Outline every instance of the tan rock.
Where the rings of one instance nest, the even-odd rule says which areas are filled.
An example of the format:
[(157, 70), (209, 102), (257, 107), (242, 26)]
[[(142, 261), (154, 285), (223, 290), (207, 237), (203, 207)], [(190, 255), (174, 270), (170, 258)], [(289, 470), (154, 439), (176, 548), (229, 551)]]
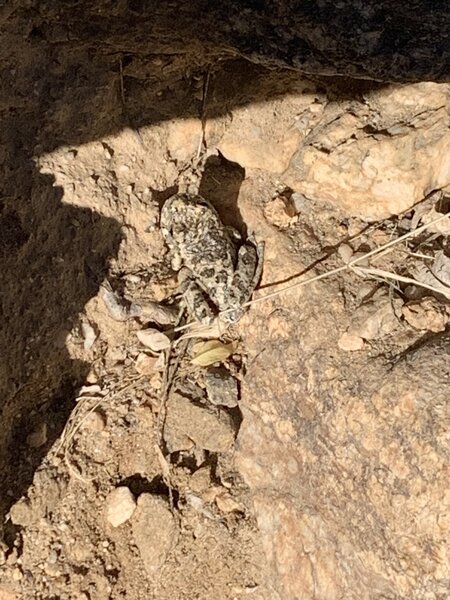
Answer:
[(228, 160), (236, 162), (245, 168), (264, 169), (273, 173), (281, 173), (287, 169), (288, 165), (300, 142), (319, 119), (323, 106), (317, 102), (318, 96), (312, 83), (305, 80), (298, 82), (297, 89), (293, 89), (291, 93), (268, 99), (263, 103), (255, 103), (236, 108), (232, 112), (232, 119), (225, 123), (223, 118), (209, 120), (206, 131), (208, 147), (215, 146)]
[(0, 587), (0, 600), (19, 600), (19, 596), (11, 591), (3, 587)]
[(167, 145), (170, 156), (180, 162), (185, 162), (195, 157), (202, 139), (202, 127), (200, 119), (190, 118), (171, 121), (167, 125)]
[(414, 328), (420, 330), (428, 330), (436, 333), (445, 330), (446, 326), (450, 319), (450, 317), (443, 304), (433, 297), (428, 297), (418, 301), (408, 302), (402, 309), (402, 313), (406, 321)]
[(10, 518), (13, 524), (23, 526), (27, 526), (31, 524), (34, 520), (33, 513), (33, 508), (28, 498), (22, 498), (12, 506), (10, 510)]
[(343, 105), (340, 113), (330, 104), (321, 122), (308, 138), (308, 146), (300, 145), (283, 177), (283, 181), (297, 192), (313, 200), (332, 203), (342, 209), (347, 215), (358, 216), (367, 220), (382, 219), (406, 210), (420, 200), (432, 190), (442, 188), (450, 182), (449, 86), (445, 84), (420, 83), (407, 85), (386, 87), (366, 96), (364, 105), (352, 104), (352, 115), (347, 106)]
[(150, 494), (145, 494), (139, 495), (137, 508), (132, 520), (132, 530), (134, 540), (138, 549), (146, 571), (150, 578), (155, 577), (161, 567), (164, 563), (171, 549), (176, 543), (178, 536), (178, 529), (176, 523), (167, 503), (163, 500)]
[(226, 513), (243, 511), (242, 505), (232, 498), (230, 494), (226, 493), (218, 496), (215, 499), (217, 506), (221, 512)]
[(296, 219), (289, 214), (285, 201), (282, 198), (278, 197), (265, 204), (264, 209), (264, 216), (268, 222), (277, 227), (281, 229), (288, 228)]
[(136, 503), (133, 495), (127, 487), (121, 486), (111, 492), (106, 499), (106, 520), (114, 527), (118, 527), (130, 519), (134, 512), (136, 507)]
[(352, 321), (348, 331), (348, 335), (360, 337), (366, 340), (372, 340), (377, 339), (389, 334), (399, 326), (398, 314), (400, 314), (400, 310), (403, 303), (399, 298), (392, 299), (383, 293), (375, 295), (369, 302), (363, 304), (356, 310), (352, 316)]
[(98, 433), (104, 430), (106, 425), (106, 421), (105, 416), (101, 413), (97, 411), (93, 411), (87, 415), (83, 420), (81, 427), (82, 430)]
[(153, 375), (155, 372), (155, 367), (158, 359), (156, 357), (150, 356), (144, 353), (140, 353), (136, 358), (135, 367), (138, 373), (142, 375)]

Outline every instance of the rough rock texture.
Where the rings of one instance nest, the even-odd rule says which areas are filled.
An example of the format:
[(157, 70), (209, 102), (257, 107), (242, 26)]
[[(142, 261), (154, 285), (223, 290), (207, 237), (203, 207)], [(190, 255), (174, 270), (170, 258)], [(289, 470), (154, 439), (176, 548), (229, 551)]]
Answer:
[(177, 536), (177, 526), (166, 502), (149, 494), (142, 494), (138, 500), (136, 512), (133, 518), (132, 525), (133, 538), (138, 549), (146, 571), (150, 578), (155, 578), (171, 549), (176, 542)]
[(263, 106), (249, 106), (235, 109), (227, 122), (223, 117), (208, 124), (206, 140), (215, 143), (224, 156), (248, 169), (252, 168), (263, 169), (279, 175), (281, 181), (310, 200), (337, 206), (347, 215), (358, 216), (367, 220), (382, 219), (406, 210), (434, 190), (443, 188), (450, 183), (450, 89), (447, 85), (428, 83), (360, 89), (351, 100), (344, 97), (345, 86), (331, 88), (325, 96), (317, 84), (305, 80), (289, 88), (289, 93), (284, 97), (274, 98)]
[[(446, 598), (448, 582), (448, 518), (447, 505), (448, 454), (446, 412), (449, 394), (449, 334), (437, 335), (433, 343), (408, 352), (387, 371), (383, 360), (374, 358), (361, 369), (362, 354), (343, 355), (337, 343), (343, 324), (339, 294), (331, 281), (281, 295), (270, 304), (260, 304), (242, 325), (251, 365), (243, 385), (241, 405), (245, 417), (238, 437), (238, 465), (254, 494), (255, 510), (279, 599), (309, 599), (350, 598), (356, 600)], [(253, 209), (255, 196), (265, 191), (242, 187), (240, 208), (246, 218), (268, 241), (267, 281), (301, 269), (293, 257), (280, 251), (276, 234), (269, 237), (265, 225), (259, 225)], [(317, 314), (314, 307), (328, 304), (329, 310)], [(272, 253), (271, 246), (278, 246), (278, 254)]]

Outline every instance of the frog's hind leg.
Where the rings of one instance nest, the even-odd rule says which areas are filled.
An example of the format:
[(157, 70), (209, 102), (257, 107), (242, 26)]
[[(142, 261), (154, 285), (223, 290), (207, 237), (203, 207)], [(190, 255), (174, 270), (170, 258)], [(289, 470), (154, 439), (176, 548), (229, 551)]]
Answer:
[(250, 300), (254, 290), (258, 284), (262, 274), (264, 247), (264, 242), (254, 243), (252, 239), (252, 243), (247, 243), (239, 248), (236, 267), (231, 284), (227, 292), (226, 304), (228, 308), (223, 315), (223, 320), (230, 322), (234, 322), (238, 321), (244, 312), (243, 305)]
[(202, 324), (210, 324), (214, 318), (214, 314), (209, 304), (203, 291), (193, 277), (188, 269), (182, 268), (179, 272), (178, 276), (179, 284), (179, 293), (182, 295), (183, 301), (188, 311), (189, 315)]

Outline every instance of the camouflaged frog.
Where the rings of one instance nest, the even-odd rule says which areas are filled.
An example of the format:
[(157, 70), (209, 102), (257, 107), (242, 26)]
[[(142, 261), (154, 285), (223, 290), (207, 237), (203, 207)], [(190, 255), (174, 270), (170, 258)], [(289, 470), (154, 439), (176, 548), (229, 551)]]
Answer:
[(261, 276), (263, 256), (263, 243), (256, 244), (249, 240), (243, 243), (240, 234), (234, 228), (223, 225), (215, 208), (206, 200), (199, 195), (177, 194), (166, 201), (162, 208), (160, 220), (161, 229), (167, 244), (173, 253), (172, 266), (179, 274), (187, 307), (194, 318), (203, 323), (210, 323), (215, 313), (219, 313), (221, 320), (227, 323), (238, 322), (244, 311), (243, 306), (250, 298)]

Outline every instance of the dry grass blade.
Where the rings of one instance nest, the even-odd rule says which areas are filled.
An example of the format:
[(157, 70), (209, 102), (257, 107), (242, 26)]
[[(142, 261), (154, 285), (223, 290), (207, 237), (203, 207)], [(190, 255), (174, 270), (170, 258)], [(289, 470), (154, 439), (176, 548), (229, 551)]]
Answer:
[(97, 399), (95, 403), (85, 410), (86, 401), (93, 398), (90, 396), (82, 397), (74, 410), (61, 435), (61, 441), (56, 451), (57, 455), (64, 448), (64, 460), (69, 471), (78, 479), (84, 483), (89, 482), (77, 472), (70, 461), (69, 455), (71, 443), (74, 437), (89, 415), (95, 411), (102, 403), (108, 400), (110, 401), (117, 398), (125, 392), (133, 388), (144, 376), (140, 376), (116, 392), (110, 393)]
[[(392, 250), (394, 246), (427, 230), (433, 225), (450, 217), (450, 212), (432, 221), (389, 242), (384, 245), (369, 252), (350, 261), (345, 265), (305, 280), (298, 281), (283, 288), (251, 300), (243, 306), (248, 306), (265, 301), (278, 296), (285, 292), (293, 290), (321, 280), (337, 274), (347, 269), (351, 269), (356, 265), (373, 257), (379, 258)], [(280, 284), (274, 283), (274, 286)]]
[(445, 296), (450, 300), (450, 293), (447, 293), (441, 289), (435, 287), (419, 281), (413, 278), (408, 277), (404, 276), (381, 269), (370, 267), (357, 267), (353, 269), (357, 274), (377, 276), (378, 277), (391, 280), (400, 281), (404, 283), (407, 283), (421, 287)]

